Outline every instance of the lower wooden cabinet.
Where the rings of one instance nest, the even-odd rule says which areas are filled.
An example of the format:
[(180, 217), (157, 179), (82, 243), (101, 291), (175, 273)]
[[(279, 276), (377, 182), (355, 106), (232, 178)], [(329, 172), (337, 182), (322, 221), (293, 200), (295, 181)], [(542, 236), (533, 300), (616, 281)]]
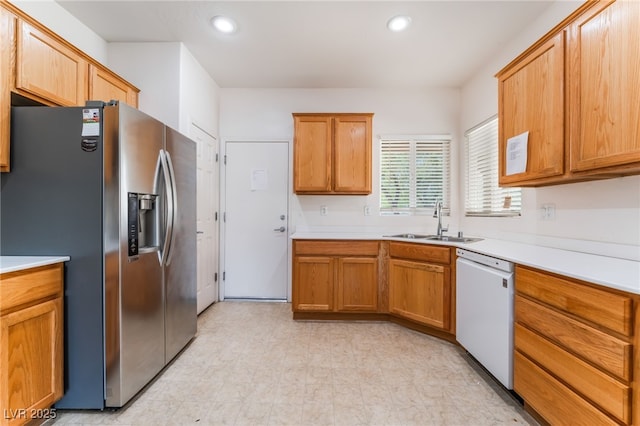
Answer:
[(390, 255), (388, 276), (389, 282), (389, 312), (418, 323), (446, 331), (450, 331), (452, 327), (452, 317), (453, 313), (451, 275), (451, 256), (449, 247), (418, 244), (399, 243), (391, 242), (390, 247)]
[(0, 414), (0, 425), (20, 425), (29, 422), (32, 418), (40, 420), (56, 416), (49, 409), (63, 394), (63, 268), (62, 263), (53, 265), (0, 275)]
[(450, 290), (448, 268), (438, 265), (423, 262), (389, 259), (389, 311), (411, 320), (448, 331), (450, 318), (449, 305)]
[(634, 319), (638, 303), (638, 296), (599, 287), (590, 284), (521, 266), (516, 266), (514, 389), (534, 411), (550, 424), (566, 424), (568, 418), (574, 424), (595, 425), (618, 424), (633, 424), (638, 415), (634, 394)]
[(343, 257), (337, 259), (338, 275), (336, 286), (337, 293), (336, 295), (337, 311), (354, 311), (375, 312), (378, 307), (378, 261), (377, 257)]
[(292, 295), (294, 312), (376, 312), (378, 308), (378, 241), (327, 241), (295, 240), (294, 244), (293, 271), (293, 284)]

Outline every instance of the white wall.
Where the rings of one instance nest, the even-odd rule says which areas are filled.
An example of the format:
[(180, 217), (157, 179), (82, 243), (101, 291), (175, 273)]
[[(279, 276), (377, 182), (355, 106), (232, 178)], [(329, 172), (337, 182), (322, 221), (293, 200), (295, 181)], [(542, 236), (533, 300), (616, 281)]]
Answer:
[[(634, 176), (593, 182), (567, 184), (549, 187), (523, 189), (523, 209), (521, 218), (460, 218), (461, 227), (469, 233), (503, 238), (511, 238), (553, 246), (618, 255), (608, 243), (631, 245), (636, 247), (619, 248), (621, 251), (632, 252), (631, 257), (640, 259), (640, 176)], [(497, 82), (494, 75), (524, 50), (578, 7), (583, 2), (567, 1), (557, 1), (538, 19), (532, 22), (517, 38), (513, 39), (461, 88), (460, 134), (497, 113)], [(556, 218), (552, 221), (542, 221), (541, 216), (541, 204), (556, 204)], [(464, 190), (461, 184), (460, 190), (462, 195)], [(460, 178), (463, 183), (462, 168)], [(462, 154), (460, 160), (463, 165)]]
[(180, 56), (180, 80), (179, 93), (180, 105), (178, 130), (189, 136), (189, 129), (192, 121), (212, 136), (218, 137), (219, 125), (219, 87), (184, 45), (181, 45)]
[(109, 68), (140, 89), (139, 100), (139, 109), (175, 129), (179, 128), (180, 86), (180, 66), (181, 42), (167, 42), (163, 43), (108, 43), (108, 56)]
[[(223, 89), (221, 91), (220, 130), (222, 142), (233, 140), (285, 140), (292, 143), (293, 133), (293, 112), (371, 112), (375, 114), (373, 118), (373, 193), (368, 196), (330, 196), (292, 195), (290, 230), (301, 229), (347, 229), (355, 231), (380, 231), (393, 230), (434, 233), (436, 229), (436, 222), (431, 216), (401, 217), (379, 217), (379, 134), (413, 134), (450, 133), (453, 137), (453, 160), (454, 166), (457, 158), (459, 97), (458, 89), (375, 90), (369, 89)], [(328, 216), (320, 216), (320, 205), (328, 206)], [(458, 200), (454, 190), (452, 205), (453, 211), (457, 210)], [(455, 216), (444, 220), (451, 223), (451, 229), (457, 228)], [(372, 216), (364, 216), (364, 205), (370, 205)], [(458, 182), (454, 173), (452, 187), (456, 188)]]
[(110, 43), (108, 47), (108, 60), (110, 68), (140, 89), (139, 102), (139, 109), (188, 136), (189, 130), (192, 121), (208, 133), (216, 137), (218, 133), (219, 99), (219, 89), (216, 83), (206, 72), (184, 45), (178, 42), (148, 42), (144, 43)]
[(107, 42), (96, 34), (53, 0), (11, 0), (10, 2), (32, 17), (81, 50), (98, 62), (106, 65), (107, 51)]

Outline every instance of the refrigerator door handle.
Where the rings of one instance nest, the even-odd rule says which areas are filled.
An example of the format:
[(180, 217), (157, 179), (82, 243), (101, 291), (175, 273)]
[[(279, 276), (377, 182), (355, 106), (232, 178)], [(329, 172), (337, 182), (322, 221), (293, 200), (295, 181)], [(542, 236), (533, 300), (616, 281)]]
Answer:
[(173, 244), (175, 223), (177, 219), (179, 206), (178, 205), (178, 201), (174, 167), (169, 152), (165, 151), (165, 155), (170, 182), (171, 192), (170, 201), (168, 205), (170, 221), (168, 219), (169, 237), (169, 242), (167, 245), (167, 253), (165, 265), (170, 265), (173, 251), (172, 248)]
[(171, 237), (173, 230), (173, 223), (174, 219), (173, 214), (174, 209), (173, 204), (172, 189), (170, 173), (168, 167), (166, 157), (166, 152), (162, 149), (160, 149), (156, 167), (154, 187), (154, 193), (158, 193), (160, 184), (160, 180), (162, 177), (166, 197), (167, 213), (166, 222), (162, 230), (162, 221), (158, 219), (157, 224), (158, 234), (164, 233), (163, 243), (158, 251), (158, 259), (161, 266), (167, 265), (167, 256), (170, 249)]

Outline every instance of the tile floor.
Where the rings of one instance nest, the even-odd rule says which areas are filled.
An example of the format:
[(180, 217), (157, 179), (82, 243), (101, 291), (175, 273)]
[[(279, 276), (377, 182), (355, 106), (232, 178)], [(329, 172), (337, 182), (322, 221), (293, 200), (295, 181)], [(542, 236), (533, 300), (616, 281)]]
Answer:
[(504, 389), (499, 387), (459, 348), (447, 342), (409, 330), (391, 323), (325, 322), (297, 322), (292, 320), (290, 305), (285, 303), (223, 302), (212, 306), (199, 316), (197, 336), (180, 356), (126, 407), (115, 411), (96, 412), (59, 410), (55, 424), (170, 425), (384, 425), (536, 425), (534, 421)]

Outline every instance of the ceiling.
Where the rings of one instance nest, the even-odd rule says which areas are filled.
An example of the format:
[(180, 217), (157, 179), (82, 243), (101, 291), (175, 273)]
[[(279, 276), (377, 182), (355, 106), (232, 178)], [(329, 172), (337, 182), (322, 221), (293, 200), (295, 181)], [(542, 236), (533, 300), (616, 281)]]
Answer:
[[(553, 2), (541, 0), (479, 1), (159, 1), (130, 1), (56, 0), (59, 4), (108, 42), (182, 42), (222, 88), (393, 88), (458, 87), (469, 78), (525, 26), (545, 10)], [(218, 35), (209, 24), (210, 18), (220, 14), (230, 16), (238, 22), (239, 31), (232, 35)], [(386, 29), (387, 20), (397, 14), (409, 15), (413, 21), (406, 32), (394, 33)]]

